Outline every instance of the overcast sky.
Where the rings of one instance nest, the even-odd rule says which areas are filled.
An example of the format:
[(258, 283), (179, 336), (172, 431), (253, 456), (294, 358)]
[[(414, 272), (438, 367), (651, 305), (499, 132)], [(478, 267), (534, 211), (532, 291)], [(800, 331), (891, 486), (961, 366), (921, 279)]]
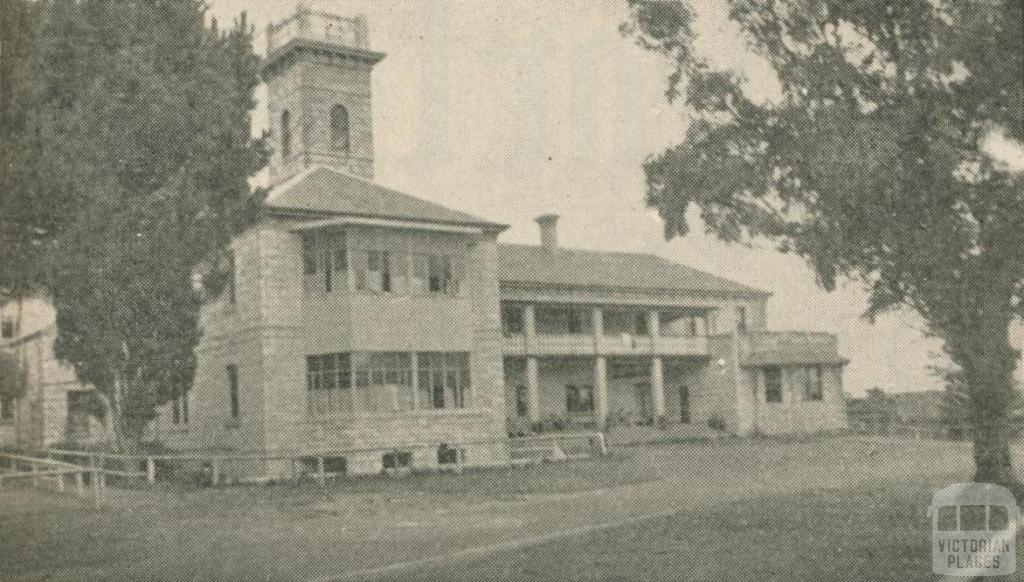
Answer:
[[(872, 325), (862, 319), (866, 294), (850, 284), (829, 295), (816, 287), (813, 275), (797, 257), (719, 243), (692, 220), (693, 235), (666, 243), (661, 224), (644, 205), (643, 160), (682, 139), (686, 112), (668, 104), (664, 94), (669, 66), (662, 57), (639, 49), (617, 31), (626, 16), (625, 0), (487, 2), (483, 0), (309, 0), (307, 6), (347, 16), (365, 13), (369, 20), (371, 47), (389, 55), (376, 68), (373, 82), (376, 168), (378, 181), (411, 194), (510, 225), (502, 241), (536, 243), (535, 216), (552, 211), (562, 215), (560, 242), (570, 247), (650, 252), (775, 293), (769, 304), (769, 326), (773, 329), (829, 331), (839, 335), (841, 353), (851, 359), (844, 378), (847, 391), (857, 396), (874, 385), (898, 392), (942, 387), (927, 368), (942, 363), (940, 343), (921, 334), (922, 324), (914, 314), (887, 315)], [(744, 70), (757, 90), (770, 96), (772, 76), (744, 50), (719, 1), (708, 0), (698, 23), (701, 49), (718, 61)], [(245, 10), (258, 29), (258, 50), (265, 50), (265, 26), (289, 16), (297, 6), (294, 0), (211, 0), (211, 14), (226, 23)], [(266, 125), (265, 111), (259, 111), (257, 125)]]

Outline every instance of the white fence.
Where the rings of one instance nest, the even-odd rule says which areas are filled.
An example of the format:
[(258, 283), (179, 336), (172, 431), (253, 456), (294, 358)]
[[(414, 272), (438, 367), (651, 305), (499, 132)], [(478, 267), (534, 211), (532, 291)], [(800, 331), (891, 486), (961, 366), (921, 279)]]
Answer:
[[(390, 468), (382, 462), (385, 472), (415, 470), (461, 471), (466, 465), (463, 450), (476, 445), (507, 447), (512, 465), (602, 456), (608, 453), (604, 433), (580, 432), (576, 433), (555, 433), (507, 439), (476, 440), (453, 443), (444, 460), (439, 445), (419, 443), (396, 446), (393, 451), (381, 448), (343, 449), (332, 451), (288, 451), (251, 453), (207, 450), (160, 453), (119, 454), (61, 449), (51, 449), (39, 454), (69, 468), (74, 467), (86, 474), (95, 474), (100, 488), (105, 487), (108, 476), (148, 484), (164, 481), (190, 479), (204, 485), (214, 486), (235, 480), (247, 465), (274, 463), (287, 467), (285, 474), (292, 480), (313, 479), (324, 485), (328, 478), (346, 474), (346, 467), (338, 468), (338, 459), (344, 465), (346, 461), (360, 456), (391, 455), (394, 466)], [(46, 460), (35, 457), (21, 457), (42, 462)], [(430, 463), (416, 463), (423, 459), (431, 459)]]
[[(102, 488), (104, 487), (104, 478), (101, 470), (56, 460), (8, 453), (0, 453), (0, 488), (15, 484), (28, 484), (34, 487), (52, 486), (55, 491), (73, 493), (83, 498), (92, 498), (94, 505), (99, 508)], [(87, 479), (90, 487), (86, 487)]]

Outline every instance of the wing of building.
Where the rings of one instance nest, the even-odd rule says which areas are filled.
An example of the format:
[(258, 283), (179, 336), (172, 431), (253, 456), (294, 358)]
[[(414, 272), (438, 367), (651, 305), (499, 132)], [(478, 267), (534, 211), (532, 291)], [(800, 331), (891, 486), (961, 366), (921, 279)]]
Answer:
[[(802, 433), (846, 428), (841, 381), (843, 362), (834, 335), (769, 331), (764, 313), (769, 293), (651, 255), (570, 249), (558, 246), (558, 216), (540, 216), (540, 246), (500, 244), (505, 226), (390, 189), (374, 182), (370, 71), (385, 56), (369, 49), (365, 21), (304, 10), (268, 31), (269, 54), (263, 70), (272, 127), (271, 190), (258, 223), (233, 240), (231, 281), (223, 293), (203, 306), (196, 378), (188, 396), (167, 406), (152, 428), (152, 436), (171, 447), (343, 456), (347, 472), (376, 472), (399, 455), (417, 465), (437, 465), (444, 451), (456, 450), (466, 465), (508, 464), (509, 438), (539, 431), (602, 430), (622, 439), (764, 433)], [(252, 470), (271, 476), (277, 469), (266, 463)], [(47, 434), (37, 444), (48, 445), (58, 436)], [(29, 402), (16, 415), (32, 414)]]

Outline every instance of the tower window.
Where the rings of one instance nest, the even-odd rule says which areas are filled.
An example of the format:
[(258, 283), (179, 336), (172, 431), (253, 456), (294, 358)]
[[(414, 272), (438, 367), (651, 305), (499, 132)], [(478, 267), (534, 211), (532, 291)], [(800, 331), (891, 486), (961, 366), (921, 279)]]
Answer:
[(289, 156), (291, 152), (291, 133), (290, 112), (286, 110), (281, 114), (281, 148), (282, 156), (285, 157)]
[(330, 111), (331, 148), (335, 151), (348, 152), (350, 148), (349, 125), (349, 115), (347, 109), (341, 105), (335, 105)]

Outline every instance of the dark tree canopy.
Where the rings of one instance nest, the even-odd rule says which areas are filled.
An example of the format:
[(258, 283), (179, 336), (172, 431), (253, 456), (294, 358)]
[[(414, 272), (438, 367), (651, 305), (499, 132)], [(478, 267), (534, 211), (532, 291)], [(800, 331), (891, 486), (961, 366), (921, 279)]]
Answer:
[(38, 291), (53, 299), (57, 312), (56, 354), (74, 367), (79, 379), (96, 387), (112, 408), (117, 434), (136, 439), (159, 405), (189, 390), (194, 372), (200, 295), (192, 280), (198, 263), (214, 261), (234, 233), (251, 218), (255, 200), (247, 180), (264, 162), (263, 144), (250, 138), (250, 118), (259, 62), (252, 50), (252, 29), (243, 16), (227, 32), (208, 22), (202, 0), (47, 0), (36, 2), (1, 0), (20, 20), (19, 26), (4, 25), (3, 79), (0, 118), (4, 147), (0, 177), (0, 240), (11, 242), (0, 265), (0, 289), (15, 297)]
[(634, 18), (623, 27), (644, 46), (667, 55), (677, 66), (669, 81), (669, 100), (682, 98), (694, 116), (683, 142), (647, 162), (648, 203), (661, 213), (668, 237), (687, 234), (687, 210), (696, 206), (706, 227), (726, 241), (773, 240), (779, 249), (804, 256), (828, 290), (841, 278), (862, 282), (870, 292), (869, 316), (906, 305), (920, 313), (965, 375), (971, 392), (979, 476), (998, 481), (1009, 480), (1004, 410), (1012, 398), (1012, 375), (1019, 353), (1008, 344), (1008, 326), (1021, 309), (1021, 286), (1024, 281), (1024, 177), (997, 161), (984, 146), (994, 135), (1024, 143), (1024, 3), (1019, 0), (726, 0), (731, 20), (738, 24), (751, 50), (765, 60), (778, 79), (782, 94), (769, 102), (755, 100), (740, 72), (718, 69), (694, 51), (693, 11), (702, 3), (630, 0)]

